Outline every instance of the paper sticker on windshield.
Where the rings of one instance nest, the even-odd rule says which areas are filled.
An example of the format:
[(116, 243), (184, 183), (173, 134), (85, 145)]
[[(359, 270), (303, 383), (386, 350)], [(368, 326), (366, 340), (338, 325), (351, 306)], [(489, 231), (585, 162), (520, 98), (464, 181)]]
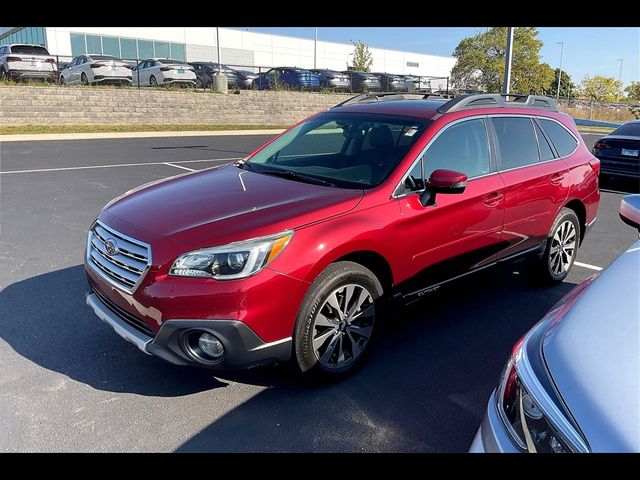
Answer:
[(411, 137), (417, 132), (417, 128), (413, 128), (413, 127), (406, 131), (404, 135), (406, 136), (410, 136)]

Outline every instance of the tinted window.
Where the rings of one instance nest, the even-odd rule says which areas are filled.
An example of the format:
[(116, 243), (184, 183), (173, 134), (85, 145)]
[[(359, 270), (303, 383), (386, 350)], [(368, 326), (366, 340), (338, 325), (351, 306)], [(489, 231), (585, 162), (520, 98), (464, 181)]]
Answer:
[(534, 127), (536, 131), (536, 134), (538, 141), (540, 157), (540, 160), (543, 161), (551, 160), (555, 158), (555, 156), (549, 144), (539, 126), (534, 122)]
[(102, 50), (101, 37), (92, 35), (86, 35), (87, 53), (91, 54), (94, 53), (102, 54)]
[(116, 37), (111, 37), (103, 36), (102, 39), (103, 53), (109, 55), (120, 57), (120, 50), (119, 39)]
[(184, 65), (189, 66), (186, 63), (178, 60), (165, 58), (161, 58), (156, 61), (163, 64), (174, 65)]
[(46, 48), (39, 46), (20, 46), (19, 45), (11, 47), (12, 53), (18, 54), (31, 55), (49, 55), (49, 54)]
[(640, 122), (631, 122), (626, 124), (619, 127), (610, 134), (611, 135), (639, 136), (640, 136)]
[(533, 164), (538, 162), (538, 149), (531, 119), (524, 117), (494, 117), (492, 120), (497, 136), (498, 144), (500, 155), (500, 169), (505, 170)]
[(576, 148), (578, 144), (574, 137), (563, 127), (554, 121), (543, 119), (539, 119), (540, 122), (543, 128), (550, 138), (560, 156), (564, 157), (571, 154)]
[(136, 40), (130, 39), (120, 38), (121, 52), (121, 57), (125, 59), (134, 59), (138, 58), (138, 56), (136, 44)]
[(463, 122), (452, 126), (443, 131), (428, 149), (425, 155), (425, 164), (424, 168), (425, 178), (429, 178), (430, 174), (436, 169), (446, 169), (458, 171), (465, 174), (470, 178), (479, 176), (490, 172), (490, 159), (485, 126), (483, 120), (477, 119)]

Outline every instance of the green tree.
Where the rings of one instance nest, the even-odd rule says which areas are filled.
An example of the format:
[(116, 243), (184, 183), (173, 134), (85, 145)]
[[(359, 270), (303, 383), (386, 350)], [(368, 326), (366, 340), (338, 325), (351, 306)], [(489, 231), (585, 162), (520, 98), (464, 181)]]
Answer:
[[(578, 87), (572, 83), (570, 75), (562, 69), (562, 74), (560, 78), (560, 98), (576, 98), (578, 91)], [(560, 69), (555, 69), (554, 73), (554, 77), (550, 85), (549, 90), (547, 94), (554, 97), (556, 96), (558, 84), (558, 78)]]
[[(452, 71), (452, 82), (457, 89), (472, 90), (477, 90), (493, 93), (500, 92), (502, 88), (506, 51), (507, 27), (493, 27), (489, 31), (479, 33), (474, 36), (463, 39), (453, 52), (453, 56), (457, 58), (457, 62)], [(510, 91), (514, 93), (533, 93), (542, 94), (549, 90), (549, 86), (553, 80), (553, 69), (548, 65), (540, 62), (540, 49), (543, 43), (537, 39), (538, 32), (536, 28), (530, 27), (520, 27), (514, 29), (514, 36), (512, 56), (511, 87)]]
[(590, 99), (597, 101), (606, 102), (616, 101), (621, 95), (622, 87), (622, 83), (614, 78), (597, 75), (592, 77), (586, 74), (581, 83), (583, 95)]
[(633, 81), (626, 89), (625, 87), (625, 92), (627, 92), (627, 98), (633, 100), (640, 100), (640, 82), (637, 81)]
[(369, 72), (371, 66), (373, 62), (373, 58), (370, 52), (367, 44), (360, 40), (356, 41), (351, 41), (354, 46), (354, 50), (352, 64), (352, 68), (357, 71)]

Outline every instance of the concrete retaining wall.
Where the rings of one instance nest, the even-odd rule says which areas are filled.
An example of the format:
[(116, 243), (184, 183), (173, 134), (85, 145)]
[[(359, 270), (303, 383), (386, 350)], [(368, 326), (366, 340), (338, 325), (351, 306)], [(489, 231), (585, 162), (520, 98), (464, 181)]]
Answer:
[(227, 124), (266, 125), (290, 125), (313, 113), (326, 109), (349, 97), (343, 94), (259, 91), (243, 91), (239, 94), (220, 94), (198, 91), (168, 91), (130, 88), (58, 87), (2, 86), (0, 90), (0, 125), (47, 124), (51, 125), (72, 124), (196, 124), (223, 125)]

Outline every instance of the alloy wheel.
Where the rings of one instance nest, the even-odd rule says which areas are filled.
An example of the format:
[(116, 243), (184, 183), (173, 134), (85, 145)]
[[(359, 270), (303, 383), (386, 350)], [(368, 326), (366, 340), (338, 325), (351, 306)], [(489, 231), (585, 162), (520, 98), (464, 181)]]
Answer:
[(329, 295), (319, 309), (313, 324), (313, 349), (318, 362), (324, 367), (330, 369), (337, 369), (346, 366), (356, 360), (363, 352), (372, 335), (375, 317), (375, 307), (371, 293), (364, 286), (356, 284), (348, 284), (338, 288)]
[(573, 258), (576, 253), (577, 237), (577, 233), (574, 225), (571, 221), (567, 220), (559, 225), (553, 237), (549, 253), (549, 268), (553, 275), (559, 276), (568, 271), (572, 264)]

